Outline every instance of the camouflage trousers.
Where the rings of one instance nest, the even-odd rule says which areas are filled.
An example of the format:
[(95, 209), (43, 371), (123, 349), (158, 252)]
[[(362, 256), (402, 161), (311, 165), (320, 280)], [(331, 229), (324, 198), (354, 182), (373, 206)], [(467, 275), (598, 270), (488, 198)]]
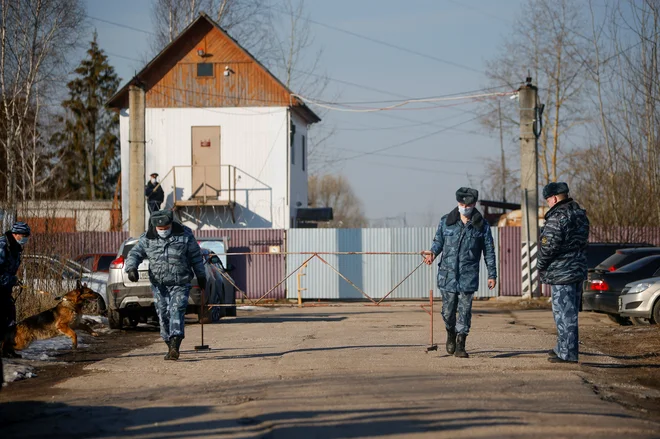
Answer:
[(164, 341), (168, 342), (170, 338), (176, 336), (185, 337), (184, 332), (184, 323), (186, 310), (188, 303), (188, 298), (191, 285), (179, 286), (165, 286), (156, 284), (151, 286), (155, 301), (155, 306), (160, 325), (160, 334)]
[(454, 331), (459, 334), (468, 334), (470, 329), (472, 313), (471, 311), (472, 305), (473, 292), (468, 293), (462, 292), (458, 293), (441, 291), (442, 299), (442, 314), (446, 329)]
[(579, 342), (578, 325), (578, 315), (580, 300), (580, 293), (581, 283), (577, 283), (566, 285), (551, 285), (552, 297), (552, 308), (557, 330), (557, 344), (554, 350), (558, 357), (564, 360), (571, 361), (578, 361), (578, 346)]

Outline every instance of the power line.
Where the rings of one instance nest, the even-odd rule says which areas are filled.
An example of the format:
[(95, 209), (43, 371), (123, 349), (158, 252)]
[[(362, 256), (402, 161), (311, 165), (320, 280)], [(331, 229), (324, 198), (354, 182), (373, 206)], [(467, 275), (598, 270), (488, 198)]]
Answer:
[[(414, 156), (410, 156), (398, 154), (377, 153), (373, 155), (395, 158), (403, 159), (416, 160), (428, 162), (450, 163), (463, 164), (470, 164), (481, 163), (476, 160), (459, 160), (443, 159), (423, 157)], [(347, 148), (336, 147), (331, 149), (355, 152), (354, 150)]]
[(124, 24), (111, 21), (88, 15), (85, 16), (90, 19), (119, 27), (127, 29), (146, 34), (156, 36), (156, 34), (152, 32), (142, 29), (130, 26)]
[(423, 135), (409, 140), (371, 151), (364, 152), (350, 157), (338, 159), (335, 162), (351, 160), (365, 156), (370, 155), (374, 155), (378, 153), (403, 146), (421, 140), (434, 136), (443, 132), (457, 127), (473, 121), (481, 117), (482, 116), (478, 116), (473, 118), (466, 120), (452, 126), (443, 128), (434, 132)]
[(380, 163), (376, 162), (361, 162), (364, 164), (387, 167), (404, 170), (411, 170), (419, 172), (424, 172), (433, 174), (438, 175), (457, 175), (464, 176), (468, 173), (461, 173), (452, 171), (438, 170), (434, 170), (422, 168), (402, 166), (398, 165)]
[[(424, 58), (436, 61), (445, 64), (478, 73), (483, 74), (484, 72), (462, 64), (447, 60), (431, 55), (426, 54), (418, 51), (394, 44), (354, 32), (316, 21), (309, 18), (301, 17), (300, 18), (311, 23), (342, 33), (346, 34), (381, 45)], [(291, 16), (294, 14), (271, 5), (271, 9), (272, 9), (281, 14)]]
[[(137, 62), (143, 62), (143, 61), (133, 58), (128, 57), (110, 52), (109, 52), (104, 49), (100, 48), (105, 54), (115, 57)], [(75, 44), (75, 46), (81, 49), (87, 50), (90, 47), (80, 44)]]
[(324, 108), (335, 111), (351, 112), (358, 113), (370, 113), (384, 111), (391, 111), (409, 104), (420, 103), (428, 103), (464, 100), (472, 101), (481, 99), (505, 96), (513, 94), (513, 92), (506, 92), (502, 93), (487, 93), (475, 95), (454, 96), (448, 97), (427, 98), (409, 99), (386, 107), (376, 108), (355, 108), (345, 107), (345, 104), (337, 102), (327, 103), (309, 98), (296, 94), (291, 95), (309, 103)]

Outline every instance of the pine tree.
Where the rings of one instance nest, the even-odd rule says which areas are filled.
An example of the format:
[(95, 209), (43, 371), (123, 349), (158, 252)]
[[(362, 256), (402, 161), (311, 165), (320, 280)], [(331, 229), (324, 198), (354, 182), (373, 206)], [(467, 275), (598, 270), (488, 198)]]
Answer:
[(98, 47), (96, 31), (86, 55), (74, 72), (76, 77), (66, 85), (69, 90), (69, 98), (61, 103), (67, 114), (62, 119), (64, 129), (53, 137), (53, 142), (59, 146), (61, 154), (63, 178), (56, 190), (58, 198), (94, 199), (109, 199), (113, 195), (120, 171), (119, 114), (105, 108), (105, 104), (118, 88), (120, 81), (103, 50)]

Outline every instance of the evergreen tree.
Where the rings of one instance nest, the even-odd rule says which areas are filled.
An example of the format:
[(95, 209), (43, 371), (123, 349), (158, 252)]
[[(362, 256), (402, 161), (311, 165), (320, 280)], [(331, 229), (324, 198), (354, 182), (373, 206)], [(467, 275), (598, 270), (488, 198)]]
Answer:
[(113, 195), (120, 171), (120, 147), (118, 135), (119, 125), (119, 114), (106, 108), (105, 103), (118, 89), (120, 81), (103, 50), (98, 47), (96, 31), (86, 55), (74, 72), (76, 77), (67, 84), (70, 97), (61, 104), (67, 113), (62, 119), (64, 126), (62, 131), (54, 135), (53, 142), (60, 147), (61, 167), (64, 178), (60, 179), (56, 192), (57, 198), (82, 199), (110, 199)]

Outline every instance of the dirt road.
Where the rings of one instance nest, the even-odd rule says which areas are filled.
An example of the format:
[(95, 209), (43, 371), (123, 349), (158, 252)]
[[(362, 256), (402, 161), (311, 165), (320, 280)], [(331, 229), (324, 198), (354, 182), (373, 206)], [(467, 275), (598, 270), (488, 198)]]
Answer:
[[(418, 306), (377, 308), (357, 305), (335, 307), (249, 311), (219, 325), (205, 326), (206, 343), (212, 347), (211, 352), (195, 352), (192, 347), (199, 343), (199, 326), (189, 326), (180, 362), (163, 362), (164, 343), (158, 342), (84, 366), (85, 374), (64, 380), (38, 394), (11, 396), (11, 386), (0, 397), (0, 426), (3, 438), (17, 437), (26, 438), (46, 437), (191, 438), (202, 437), (259, 438), (454, 437), (544, 437), (647, 438), (660, 437), (660, 425), (641, 411), (632, 410), (604, 398), (595, 381), (596, 372), (626, 361), (607, 355), (588, 345), (582, 346), (581, 366), (559, 366), (546, 362), (546, 352), (554, 343), (551, 314), (547, 311), (510, 311), (476, 302), (472, 330), (467, 342), (471, 359), (448, 357), (441, 346), (438, 352), (424, 353), (428, 340), (428, 317)], [(597, 325), (599, 320), (585, 314), (581, 326)], [(436, 338), (442, 342), (440, 315), (436, 317)], [(648, 389), (650, 401), (658, 396)]]

